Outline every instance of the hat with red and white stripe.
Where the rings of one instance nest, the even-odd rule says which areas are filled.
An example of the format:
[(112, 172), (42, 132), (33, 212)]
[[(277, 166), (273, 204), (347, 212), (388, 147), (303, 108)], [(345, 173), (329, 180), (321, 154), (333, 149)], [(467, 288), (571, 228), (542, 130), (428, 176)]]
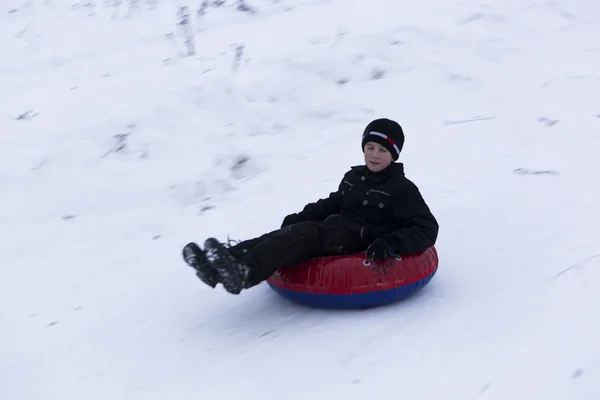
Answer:
[(361, 145), (364, 153), (364, 147), (367, 142), (375, 142), (380, 144), (390, 151), (395, 162), (398, 158), (403, 146), (405, 137), (401, 126), (396, 122), (392, 120), (384, 118), (377, 119), (369, 123), (363, 132)]

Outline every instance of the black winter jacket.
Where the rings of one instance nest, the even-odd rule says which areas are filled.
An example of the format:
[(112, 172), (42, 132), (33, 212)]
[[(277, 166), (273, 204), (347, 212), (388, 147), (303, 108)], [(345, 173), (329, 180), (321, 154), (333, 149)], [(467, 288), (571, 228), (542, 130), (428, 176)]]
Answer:
[(418, 253), (434, 245), (437, 238), (439, 226), (416, 185), (405, 177), (403, 163), (393, 163), (385, 170), (375, 173), (369, 171), (365, 165), (352, 167), (344, 176), (336, 192), (331, 193), (328, 197), (309, 204), (298, 214), (303, 220), (322, 221), (335, 214), (339, 214), (341, 218), (336, 219), (331, 223), (359, 223), (363, 228), (364, 239), (369, 243), (380, 237), (386, 237), (398, 255)]

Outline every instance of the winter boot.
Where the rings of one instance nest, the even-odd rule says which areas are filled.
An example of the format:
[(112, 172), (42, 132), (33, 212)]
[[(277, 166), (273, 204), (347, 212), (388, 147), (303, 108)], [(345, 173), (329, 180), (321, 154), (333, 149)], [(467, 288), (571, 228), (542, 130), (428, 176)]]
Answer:
[(192, 242), (185, 246), (182, 251), (185, 262), (190, 266), (196, 270), (196, 274), (204, 283), (213, 288), (219, 283), (219, 276), (217, 272), (213, 270), (208, 261), (205, 252), (201, 250), (197, 244)]
[(211, 266), (217, 273), (219, 277), (218, 279), (229, 293), (235, 294), (239, 294), (241, 290), (247, 287), (247, 282), (250, 269), (245, 259), (237, 254), (237, 257), (229, 251), (227, 247), (214, 238), (208, 238), (204, 244), (206, 257)]

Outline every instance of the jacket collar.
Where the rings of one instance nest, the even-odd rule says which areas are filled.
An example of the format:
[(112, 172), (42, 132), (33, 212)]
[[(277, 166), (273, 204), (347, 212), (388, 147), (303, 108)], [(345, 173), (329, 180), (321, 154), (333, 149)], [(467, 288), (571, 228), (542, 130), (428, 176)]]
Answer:
[(365, 176), (372, 180), (376, 182), (382, 182), (386, 180), (390, 177), (394, 175), (400, 175), (404, 176), (404, 170), (403, 163), (397, 162), (392, 162), (387, 168), (381, 171), (375, 173), (370, 171), (365, 165), (361, 165), (350, 167), (354, 172), (362, 176)]

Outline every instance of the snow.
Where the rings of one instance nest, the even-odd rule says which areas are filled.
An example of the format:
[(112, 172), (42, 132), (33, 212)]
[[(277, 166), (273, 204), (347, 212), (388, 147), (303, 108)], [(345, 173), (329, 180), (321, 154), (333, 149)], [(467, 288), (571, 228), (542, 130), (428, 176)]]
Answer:
[[(254, 15), (237, 11), (232, 0), (196, 19), (198, 2), (190, 2), (196, 54), (189, 57), (176, 23), (177, 2), (140, 2), (136, 12), (124, 1), (118, 12), (101, 2), (4, 0), (0, 6), (0, 313), (0, 398), (4, 400), (41, 399), (359, 399), (363, 398), (596, 400), (600, 398), (600, 267), (600, 215), (597, 176), (600, 169), (600, 4), (595, 0), (463, 0), (404, 2), (377, 0), (253, 0)], [(288, 303), (264, 284), (235, 296), (203, 285), (181, 258), (181, 247), (190, 241), (203, 242), (206, 237), (245, 239), (278, 228), (284, 216), (333, 191), (349, 166), (362, 163), (359, 138), (365, 124), (381, 115), (398, 120), (408, 134), (401, 160), (440, 222), (438, 274), (424, 290), (410, 300), (367, 311), (316, 310)], [(235, 63), (236, 47), (244, 45), (239, 65)]]

